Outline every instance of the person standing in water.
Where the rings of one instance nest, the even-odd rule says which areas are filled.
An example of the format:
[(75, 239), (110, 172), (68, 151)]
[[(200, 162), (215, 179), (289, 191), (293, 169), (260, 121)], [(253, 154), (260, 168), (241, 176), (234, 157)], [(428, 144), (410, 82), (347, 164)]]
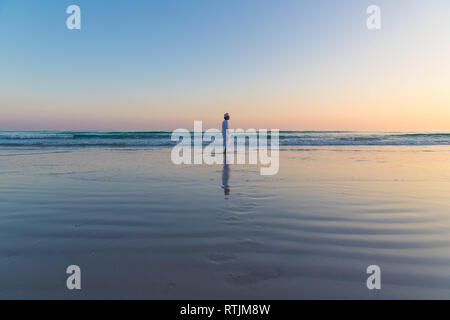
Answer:
[(229, 143), (230, 138), (228, 134), (228, 121), (230, 118), (229, 113), (225, 113), (224, 115), (224, 119), (222, 123), (222, 131), (223, 141), (224, 153), (226, 153), (227, 146)]

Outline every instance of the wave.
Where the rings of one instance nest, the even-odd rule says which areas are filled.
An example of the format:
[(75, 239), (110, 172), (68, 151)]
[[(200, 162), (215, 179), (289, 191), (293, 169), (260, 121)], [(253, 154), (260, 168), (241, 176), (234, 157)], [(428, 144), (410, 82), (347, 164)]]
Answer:
[[(87, 131), (0, 131), (0, 146), (63, 146), (68, 147), (101, 146), (121, 147), (134, 146), (172, 146), (179, 142), (171, 141), (171, 131), (132, 131), (127, 132), (113, 131), (109, 132)], [(450, 132), (371, 132), (349, 131), (280, 131), (279, 140), (280, 146), (328, 146), (351, 145), (395, 145), (399, 146), (404, 145), (450, 145)]]
[(170, 139), (171, 132), (167, 131), (160, 131), (138, 132), (31, 132), (27, 131), (21, 132), (16, 132), (0, 131), (0, 140), (2, 139), (9, 140), (7, 139), (18, 140), (41, 139), (64, 139), (68, 140), (73, 139), (145, 139), (159, 137), (169, 137)]

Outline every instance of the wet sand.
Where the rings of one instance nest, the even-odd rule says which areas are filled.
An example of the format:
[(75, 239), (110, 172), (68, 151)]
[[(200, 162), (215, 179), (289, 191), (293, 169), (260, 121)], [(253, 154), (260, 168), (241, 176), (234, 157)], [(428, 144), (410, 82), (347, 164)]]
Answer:
[[(331, 147), (299, 147), (280, 150), (280, 170), (276, 176), (260, 176), (258, 167), (252, 165), (208, 166), (175, 166), (170, 162), (170, 148), (1, 148), (0, 156), (0, 298), (78, 299), (82, 298), (145, 299), (271, 299), (354, 298), (370, 299), (385, 298), (450, 298), (450, 146), (335, 146)], [(82, 291), (66, 290), (66, 266), (78, 264), (82, 271)], [(372, 264), (380, 265), (382, 274), (382, 290), (370, 291), (366, 288), (366, 267)]]

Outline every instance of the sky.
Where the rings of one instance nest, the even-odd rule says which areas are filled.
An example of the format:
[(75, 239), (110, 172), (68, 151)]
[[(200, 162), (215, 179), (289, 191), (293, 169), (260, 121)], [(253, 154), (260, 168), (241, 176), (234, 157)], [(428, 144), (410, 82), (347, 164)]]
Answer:
[[(202, 120), (204, 129), (219, 127), (225, 112), (231, 113), (231, 127), (293, 130), (450, 130), (450, 1), (446, 0), (350, 0), (346, 1), (300, 0), (141, 0), (0, 0), (0, 130), (167, 130), (179, 128), (192, 129), (194, 120)], [(66, 26), (66, 8), (73, 3), (81, 8), (81, 30), (69, 30)], [(371, 3), (381, 7), (381, 30), (368, 30), (366, 9)]]

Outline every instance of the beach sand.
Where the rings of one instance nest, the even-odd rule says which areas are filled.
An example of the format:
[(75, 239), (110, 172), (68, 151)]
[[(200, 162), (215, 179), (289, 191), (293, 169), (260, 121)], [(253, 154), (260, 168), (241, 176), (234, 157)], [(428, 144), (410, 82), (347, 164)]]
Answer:
[[(258, 167), (251, 165), (230, 165), (226, 171), (222, 165), (174, 166), (170, 159), (170, 148), (115, 148), (97, 147), (75, 148), (1, 148), (0, 156), (0, 298), (123, 299), (301, 299), (450, 298), (450, 146), (332, 146), (288, 148), (280, 151), (280, 170), (276, 176), (260, 176)], [(81, 266), (82, 289), (70, 291), (66, 287), (66, 267), (73, 264)], [(373, 264), (381, 266), (382, 290), (368, 290), (366, 268)], [(228, 179), (229, 195), (225, 195), (223, 184)]]

